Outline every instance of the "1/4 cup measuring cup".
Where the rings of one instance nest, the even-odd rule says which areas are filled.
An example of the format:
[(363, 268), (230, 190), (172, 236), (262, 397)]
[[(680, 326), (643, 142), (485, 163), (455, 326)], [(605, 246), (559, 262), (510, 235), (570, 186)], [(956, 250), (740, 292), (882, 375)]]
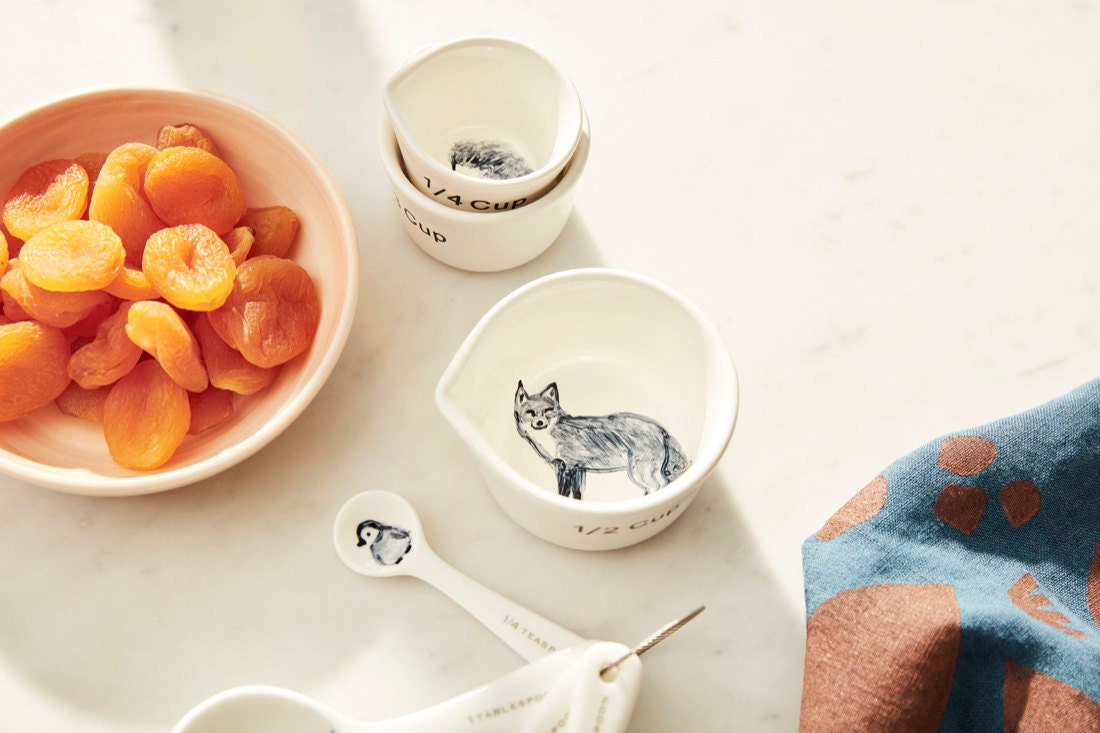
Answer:
[(582, 134), (583, 108), (574, 84), (550, 59), (527, 45), (511, 39), (485, 36), (463, 38), (421, 50), (390, 78), (384, 88), (383, 100), (394, 130), (409, 181), (423, 193), (456, 210), (483, 213), (509, 211), (532, 203), (553, 187), (574, 154)]

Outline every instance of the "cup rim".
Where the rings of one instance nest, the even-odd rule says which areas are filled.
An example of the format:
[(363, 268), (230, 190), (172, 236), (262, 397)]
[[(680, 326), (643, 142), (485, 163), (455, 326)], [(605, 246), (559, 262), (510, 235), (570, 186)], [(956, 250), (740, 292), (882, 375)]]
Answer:
[[(383, 103), (399, 143), (410, 147), (431, 171), (442, 180), (458, 183), (472, 190), (492, 191), (540, 181), (550, 182), (574, 156), (581, 139), (586, 115), (578, 90), (572, 80), (559, 65), (544, 53), (527, 44), (512, 38), (493, 35), (473, 35), (421, 47), (395, 72), (389, 77), (383, 87)], [(391, 91), (397, 84), (413, 74), (426, 61), (445, 53), (476, 45), (486, 45), (496, 47), (508, 47), (534, 56), (551, 69), (569, 95), (569, 105), (578, 121), (567, 147), (558, 155), (551, 157), (545, 164), (525, 175), (503, 180), (474, 178), (457, 174), (423, 151), (418, 144), (403, 116), (395, 105)]]
[[(500, 300), (481, 318), (461, 345), (436, 386), (435, 399), (438, 408), (466, 444), (516, 491), (546, 506), (588, 516), (605, 517), (638, 511), (683, 499), (696, 490), (717, 465), (732, 439), (739, 410), (739, 382), (734, 361), (717, 329), (695, 304), (669, 286), (640, 274), (612, 268), (577, 268), (547, 275), (521, 286)], [(554, 287), (564, 282), (586, 279), (624, 281), (652, 289), (671, 300), (695, 321), (711, 359), (708, 368), (717, 370), (712, 381), (719, 386), (719, 394), (708, 396), (708, 402), (726, 406), (717, 411), (718, 420), (713, 425), (713, 434), (720, 435), (717, 441), (702, 441), (701, 447), (710, 449), (695, 456), (687, 470), (667, 487), (653, 493), (632, 498), (597, 502), (585, 502), (559, 496), (529, 480), (502, 458), (450, 397), (460, 371), (491, 322), (516, 302), (539, 290)]]
[(462, 223), (500, 224), (526, 218), (554, 205), (567, 195), (577, 185), (588, 161), (591, 141), (590, 124), (587, 114), (582, 114), (582, 134), (573, 155), (551, 189), (531, 203), (505, 211), (481, 212), (459, 210), (432, 199), (414, 186), (407, 176), (395, 132), (388, 115), (382, 113), (379, 128), (379, 145), (381, 162), (393, 186), (405, 197), (416, 201), (439, 217)]

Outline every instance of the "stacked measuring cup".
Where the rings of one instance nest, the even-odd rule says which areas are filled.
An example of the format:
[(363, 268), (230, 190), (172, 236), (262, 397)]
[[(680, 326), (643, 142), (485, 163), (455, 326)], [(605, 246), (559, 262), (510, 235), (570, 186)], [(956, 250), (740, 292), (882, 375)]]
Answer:
[(570, 214), (576, 187), (588, 158), (590, 134), (587, 116), (574, 84), (556, 64), (535, 49), (512, 39), (485, 36), (465, 38), (421, 49), (387, 81), (383, 95), (385, 111), (380, 129), (380, 156), (396, 196), (400, 217), (410, 238), (432, 256), (452, 266), (473, 271), (496, 271), (518, 266), (546, 250), (560, 234)]

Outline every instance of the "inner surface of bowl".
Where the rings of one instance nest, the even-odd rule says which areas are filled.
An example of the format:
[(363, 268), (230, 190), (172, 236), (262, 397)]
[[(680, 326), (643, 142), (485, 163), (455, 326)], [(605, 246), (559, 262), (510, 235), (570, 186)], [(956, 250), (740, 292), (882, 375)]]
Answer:
[(572, 83), (546, 58), (524, 45), (505, 39), (476, 37), (427, 51), (394, 75), (386, 86), (385, 101), (401, 140), (418, 148), (426, 158), (437, 163), (442, 171), (452, 171), (474, 179), (509, 180), (539, 173), (539, 169), (562, 164), (575, 146), (581, 127), (581, 104)]
[(310, 350), (284, 365), (275, 383), (255, 395), (237, 398), (234, 418), (197, 436), (188, 436), (171, 460), (161, 469), (141, 473), (117, 466), (108, 454), (100, 426), (62, 414), (52, 404), (15, 422), (0, 424), (0, 469), (34, 483), (71, 492), (109, 495), (141, 493), (175, 487), (210, 476), (254, 453), (281, 432), (310, 402), (333, 369), (349, 333), (357, 299), (358, 255), (354, 226), (342, 195), (327, 170), (306, 146), (265, 116), (232, 100), (203, 92), (166, 89), (109, 89), (77, 95), (41, 107), (0, 127), (0, 191), (7, 191), (23, 170), (40, 161), (95, 152), (106, 153), (125, 141), (154, 144), (160, 126), (188, 122), (207, 130), (239, 180), (249, 207), (283, 204), (297, 213), (302, 225), (289, 257), (306, 269), (317, 287), (321, 303), (320, 321)]
[[(554, 466), (517, 429), (517, 416), (532, 406), (537, 414), (555, 397), (560, 409), (597, 433), (575, 439), (594, 456), (585, 480), (584, 503), (636, 499), (647, 494), (629, 470), (599, 470), (599, 456), (622, 451), (626, 439), (615, 433), (637, 417), (642, 451), (662, 451), (646, 434), (660, 434), (648, 425), (657, 425), (671, 435), (688, 461), (707, 465), (687, 466), (681, 475), (688, 482), (696, 472), (708, 472), (724, 449), (733, 425), (721, 426), (737, 396), (731, 382), (728, 352), (703, 330), (705, 324), (673, 294), (636, 277), (608, 270), (577, 270), (538, 282), (502, 302), (485, 318), (463, 348), (445, 389), (467, 439), (483, 460), (502, 463), (505, 472), (513, 472), (519, 484), (557, 499), (559, 485)], [(629, 412), (626, 423), (607, 417)], [(534, 442), (546, 443), (550, 439), (539, 435)], [(656, 490), (674, 490), (675, 483)]]

